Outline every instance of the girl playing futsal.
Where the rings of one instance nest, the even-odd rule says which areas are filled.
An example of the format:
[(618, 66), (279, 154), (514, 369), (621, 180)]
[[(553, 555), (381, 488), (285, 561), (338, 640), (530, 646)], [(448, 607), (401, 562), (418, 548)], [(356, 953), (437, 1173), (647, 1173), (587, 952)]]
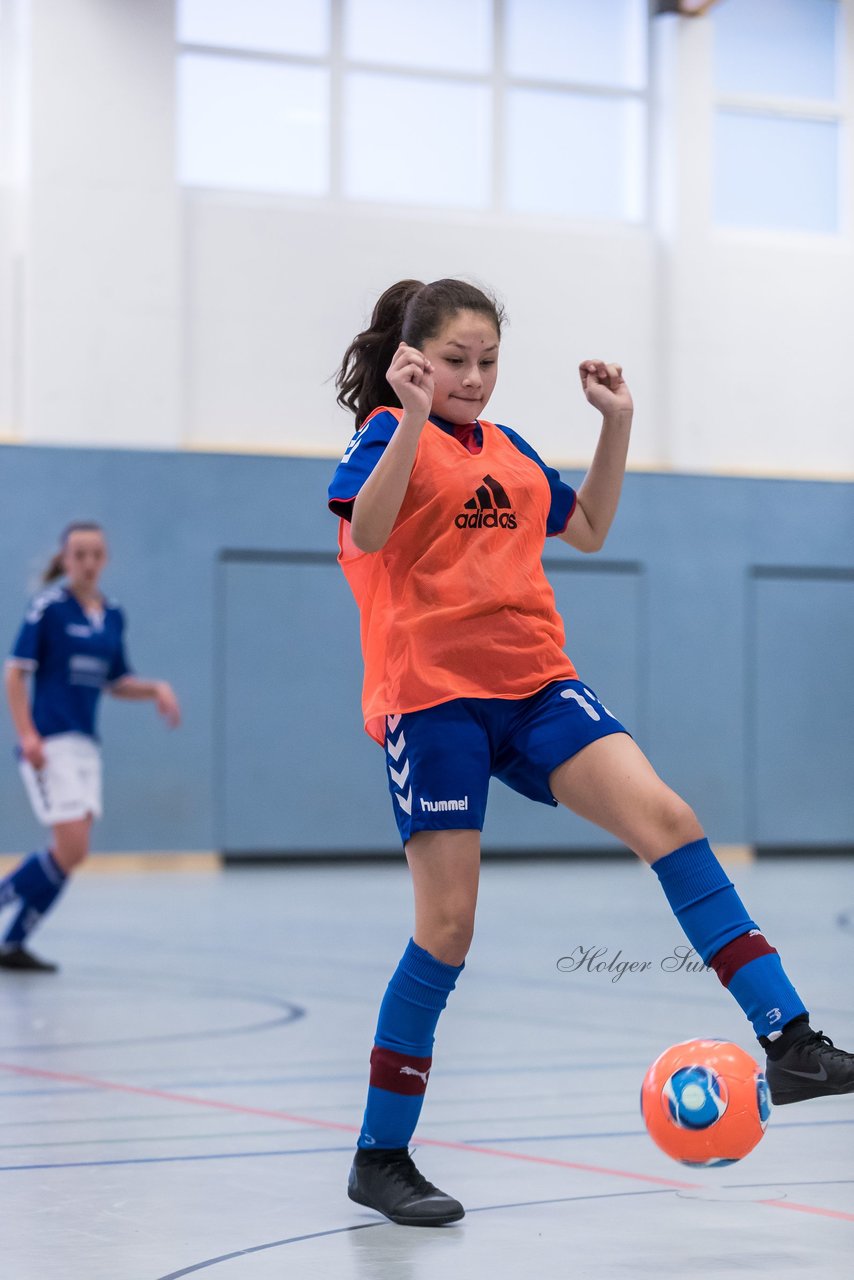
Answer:
[[(107, 560), (106, 542), (100, 526), (87, 521), (70, 524), (42, 580), (47, 584), (64, 576), (65, 583), (43, 591), (33, 599), (6, 665), (6, 690), (19, 744), (17, 750), (21, 773), (37, 819), (52, 831), (51, 847), (31, 854), (0, 883), (0, 908), (14, 904), (17, 910), (0, 947), (0, 968), (52, 972), (58, 967), (37, 957), (25, 945), (30, 933), (54, 904), (72, 871), (83, 862), (88, 852), (92, 821), (101, 816), (101, 762), (95, 723), (99, 696), (105, 686), (113, 696), (131, 700), (150, 699), (171, 726), (179, 724), (180, 714), (175, 694), (167, 682), (144, 680), (133, 675), (124, 650), (124, 613), (100, 594), (99, 579)], [(26, 685), (29, 674), (35, 675), (31, 709)]]
[(661, 780), (627, 731), (578, 674), (563, 649), (564, 631), (541, 561), (544, 538), (553, 535), (583, 553), (600, 550), (615, 516), (626, 460), (633, 404), (619, 365), (585, 359), (579, 369), (583, 393), (603, 418), (592, 466), (576, 494), (516, 432), (480, 418), (496, 383), (502, 315), (493, 301), (470, 284), (448, 279), (434, 282), (401, 281), (381, 295), (367, 329), (350, 344), (338, 376), (339, 402), (355, 413), (356, 430), (329, 486), (329, 506), (339, 518), (340, 562), (359, 605), (365, 672), (363, 704), (366, 731), (384, 746), (392, 804), (410, 868), (415, 896), (415, 929), (382, 1000), (371, 1059), (366, 1111), (349, 1179), (349, 1196), (402, 1224), (439, 1225), (463, 1217), (463, 1206), (422, 1177), (408, 1153), (431, 1069), (435, 1027), (464, 965), (473, 930), (487, 789), (492, 775), (534, 801), (567, 807), (610, 832), (651, 866), (692, 947), (715, 971), (747, 1015), (768, 1057), (767, 1076), (774, 1103), (854, 1091), (854, 1058), (811, 1029), (804, 1004), (718, 862), (692, 809)]

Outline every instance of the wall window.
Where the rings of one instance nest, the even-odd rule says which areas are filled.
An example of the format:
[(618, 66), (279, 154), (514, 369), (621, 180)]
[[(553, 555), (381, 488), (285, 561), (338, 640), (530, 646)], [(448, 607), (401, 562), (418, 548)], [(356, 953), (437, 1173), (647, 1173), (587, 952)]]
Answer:
[(179, 66), (179, 92), (182, 105), (179, 160), (180, 175), (186, 184), (320, 195), (328, 190), (329, 71), (323, 67), (273, 62), (251, 63), (237, 59), (190, 53), (182, 57)]
[(179, 180), (188, 185), (497, 212), (638, 222), (646, 217), (647, 5), (645, 0), (434, 0), (318, 0), (177, 0), (179, 136), (177, 161)]
[(490, 202), (491, 111), (488, 89), (482, 84), (355, 71), (347, 74), (344, 97), (343, 160), (343, 194), (350, 199), (479, 208), (487, 208)]
[(328, 56), (330, 45), (330, 0), (305, 0), (301, 4), (289, 0), (200, 0), (178, 0), (176, 7), (177, 37), (181, 44), (196, 44), (258, 52), (324, 57)]
[(376, 63), (398, 68), (406, 67), (466, 74), (487, 75), (491, 70), (493, 58), (493, 0), (432, 0), (426, 5), (423, 0), (346, 0), (341, 7), (344, 57), (349, 62)]
[(717, 7), (713, 14), (716, 111), (714, 139), (714, 218), (718, 226), (832, 234), (840, 230), (840, 181), (842, 12), (839, 0), (740, 0)]

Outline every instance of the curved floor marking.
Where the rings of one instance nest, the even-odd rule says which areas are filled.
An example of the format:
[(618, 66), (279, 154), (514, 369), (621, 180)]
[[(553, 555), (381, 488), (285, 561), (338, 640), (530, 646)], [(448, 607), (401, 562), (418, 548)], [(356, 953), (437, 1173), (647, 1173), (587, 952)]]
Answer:
[[(177, 1280), (227, 1261), (252, 1254), (302, 1242), (360, 1230), (394, 1226), (384, 1219), (287, 1238), (250, 1247), (208, 1259), (157, 1278), (157, 1280)], [(660, 1190), (606, 1193), (554, 1198), (497, 1205), (481, 1206), (466, 1210), (466, 1215), (497, 1210), (565, 1203), (572, 1201), (604, 1199), (634, 1196), (670, 1194)], [(455, 1230), (452, 1225), (446, 1230)]]
[(277, 1018), (225, 1028), (220, 1027), (191, 1032), (165, 1034), (117, 1039), (34, 1045), (0, 1045), (0, 1053), (52, 1053), (56, 1051), (124, 1047), (182, 1042), (206, 1041), (253, 1034), (287, 1025), (304, 1017), (307, 1010), (294, 1004), (289, 1012)]
[[(0, 1062), (0, 1069), (20, 1075), (48, 1078), (91, 1086), (103, 1090), (157, 1098), (193, 1106), (280, 1119), (306, 1126), (355, 1133), (359, 1133), (359, 1126), (262, 1108), (248, 1107), (215, 1099), (206, 1099), (75, 1074), (52, 1072), (44, 1069)], [(661, 1187), (695, 1190), (702, 1187), (701, 1183), (684, 1181), (619, 1169), (521, 1152), (503, 1150), (456, 1141), (418, 1137), (417, 1144), (511, 1160), (631, 1180)], [(854, 1214), (819, 1207), (796, 1204), (792, 1202), (770, 1199), (756, 1202), (775, 1207), (854, 1223)]]
[(129, 987), (138, 991), (163, 994), (164, 991), (175, 998), (185, 997), (194, 1000), (228, 1000), (265, 1005), (284, 1011), (280, 1016), (240, 1025), (171, 1033), (87, 1041), (4, 1045), (0, 1045), (0, 1053), (53, 1053), (59, 1051), (98, 1048), (125, 1047), (139, 1045), (202, 1041), (253, 1034), (287, 1025), (306, 1016), (307, 1008), (294, 1002), (274, 996), (245, 990), (200, 986), (194, 978), (184, 978), (177, 980), (186, 986), (182, 989), (173, 982), (162, 983), (146, 980), (134, 980), (133, 975), (121, 975), (115, 982), (115, 972), (111, 972), (106, 981), (86, 983), (88, 989), (115, 989), (116, 993), (126, 998)]

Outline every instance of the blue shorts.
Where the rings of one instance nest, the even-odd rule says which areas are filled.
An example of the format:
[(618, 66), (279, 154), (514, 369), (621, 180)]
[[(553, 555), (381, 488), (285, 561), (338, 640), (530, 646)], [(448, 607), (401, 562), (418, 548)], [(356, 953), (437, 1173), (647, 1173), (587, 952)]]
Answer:
[(554, 769), (596, 739), (627, 730), (581, 680), (564, 680), (550, 684), (533, 696), (522, 700), (469, 698), (453, 700), (433, 707), (386, 718), (386, 760), (393, 807), (403, 843), (420, 830), (451, 829), (483, 829), (489, 781), (494, 776), (527, 798), (556, 806), (547, 781)]

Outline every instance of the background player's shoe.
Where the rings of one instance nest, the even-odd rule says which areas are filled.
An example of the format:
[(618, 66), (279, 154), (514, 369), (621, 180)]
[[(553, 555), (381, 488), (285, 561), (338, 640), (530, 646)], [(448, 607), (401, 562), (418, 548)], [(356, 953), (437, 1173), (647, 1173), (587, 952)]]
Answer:
[(438, 1226), (459, 1220), (464, 1216), (464, 1208), (459, 1202), (438, 1189), (420, 1174), (409, 1154), (408, 1148), (384, 1149), (369, 1151), (358, 1147), (355, 1155), (348, 1182), (348, 1194), (351, 1200), (379, 1211), (395, 1223), (413, 1226)]
[(56, 963), (43, 960), (23, 947), (16, 946), (0, 948), (0, 968), (9, 970), (35, 972), (55, 972), (59, 969)]
[(822, 1096), (830, 1096), (854, 1092), (854, 1055), (835, 1047), (830, 1039), (820, 1031), (814, 1031), (804, 1022), (802, 1033), (796, 1036), (782, 1054), (766, 1061), (766, 1077), (774, 1106)]

